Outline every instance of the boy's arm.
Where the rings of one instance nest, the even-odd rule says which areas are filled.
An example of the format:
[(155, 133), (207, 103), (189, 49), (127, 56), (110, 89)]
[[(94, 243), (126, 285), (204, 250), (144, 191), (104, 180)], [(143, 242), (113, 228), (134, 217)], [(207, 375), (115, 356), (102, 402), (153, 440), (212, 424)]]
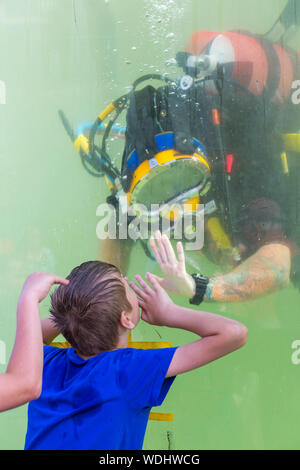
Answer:
[(43, 343), (46, 345), (48, 345), (58, 336), (59, 332), (54, 322), (50, 316), (41, 320), (42, 333)]
[(240, 323), (224, 317), (206, 312), (184, 308), (175, 305), (166, 326), (177, 328), (189, 331), (199, 335), (201, 339), (179, 347), (175, 352), (167, 373), (166, 377), (174, 376), (200, 367), (232, 352), (243, 346), (247, 342), (248, 331), (246, 327)]
[(38, 304), (47, 294), (51, 286), (55, 283), (61, 283), (66, 284), (70, 281), (63, 279), (51, 274), (41, 273), (34, 273), (26, 280), (18, 302), (17, 313), (17, 324), (15, 341), (12, 353), (5, 373), (0, 375), (0, 411), (11, 409), (21, 405), (31, 400), (37, 399), (41, 391), (43, 362), (43, 349), (41, 325)]
[(183, 329), (194, 333), (202, 337), (201, 339), (177, 348), (167, 372), (166, 377), (177, 375), (200, 367), (221, 357), (232, 352), (245, 344), (247, 340), (248, 331), (246, 327), (239, 322), (214, 314), (191, 309), (178, 306), (174, 304), (166, 293), (161, 287), (155, 277), (147, 273), (146, 277), (153, 287), (152, 289), (140, 276), (135, 276), (140, 284), (141, 288), (132, 282), (130, 284), (140, 298), (139, 303), (142, 310), (142, 319), (151, 324)]
[(0, 375), (0, 411), (7, 410), (21, 405), (31, 400), (38, 398), (41, 390), (43, 361), (42, 340), (38, 302), (29, 296), (21, 297), (18, 304), (17, 313), (17, 327), (14, 347), (5, 373)]

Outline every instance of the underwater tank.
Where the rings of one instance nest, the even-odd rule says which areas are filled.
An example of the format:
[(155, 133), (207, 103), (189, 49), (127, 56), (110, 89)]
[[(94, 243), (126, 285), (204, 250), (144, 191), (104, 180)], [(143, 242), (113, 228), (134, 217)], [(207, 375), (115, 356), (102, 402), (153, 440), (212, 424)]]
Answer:
[[(229, 173), (222, 191), (227, 191), (226, 220), (235, 235), (238, 229), (238, 210), (248, 189), (253, 198), (263, 196), (265, 187), (272, 189), (290, 224), (289, 237), (295, 245), (299, 244), (300, 197), (299, 193), (300, 163), (300, 69), (299, 65), (300, 15), (299, 1), (288, 35), (284, 35), (285, 22), (276, 23), (288, 2), (284, 0), (171, 0), (38, 0), (0, 1), (1, 72), (0, 83), (1, 230), (0, 235), (0, 373), (5, 372), (15, 338), (17, 301), (25, 279), (33, 271), (53, 272), (65, 277), (74, 267), (87, 260), (101, 259), (104, 243), (97, 231), (101, 205), (111, 193), (111, 180), (90, 162), (84, 149), (94, 124), (96, 152), (105, 136), (105, 153), (111, 157), (111, 168), (120, 168), (124, 152), (127, 113), (122, 107), (105, 135), (105, 120), (111, 110), (103, 113), (115, 100), (128, 94), (139, 77), (149, 76), (149, 80), (138, 84), (139, 90), (145, 85), (158, 86), (156, 80), (173, 82), (189, 75), (190, 70), (176, 61), (178, 51), (193, 56), (208, 54), (207, 43), (221, 62), (228, 53), (232, 67), (235, 53), (242, 48), (242, 38), (238, 38), (234, 49), (231, 35), (221, 46), (213, 42), (221, 33), (249, 34), (253, 41), (262, 36), (277, 41), (282, 76), (267, 84), (274, 94), (258, 104), (259, 120), (252, 113), (254, 108), (247, 102), (247, 110), (234, 114), (234, 99), (249, 88), (256, 98), (261, 93), (254, 69), (244, 69), (253, 77), (251, 82), (243, 81), (231, 98), (224, 89), (222, 102), (232, 106), (221, 141), (226, 150), (232, 136), (239, 136), (244, 118), (243, 137), (233, 147), (237, 155), (244, 147), (249, 151), (247, 163), (240, 164), (243, 177), (237, 180)], [(152, 408), (143, 449), (226, 449), (299, 449), (298, 425), (300, 410), (298, 395), (300, 363), (300, 322), (299, 291), (295, 283), (289, 282), (280, 289), (240, 301), (204, 301), (199, 308), (235, 319), (245, 324), (249, 332), (248, 342), (241, 350), (199, 369), (178, 377), (160, 409)], [(27, 422), (27, 405), (0, 414), (0, 449), (23, 449)], [(141, 321), (130, 337), (133, 343), (142, 344), (181, 345), (193, 340), (195, 335), (186, 331), (155, 327)], [(136, 242), (132, 247), (125, 274), (132, 280), (137, 273), (144, 275), (148, 271), (161, 276), (160, 266), (151, 257), (143, 244)], [(186, 251), (187, 269), (190, 273), (201, 272), (210, 277), (227, 271), (220, 258), (207, 256), (203, 250)], [(203, 157), (213, 151), (220, 158), (220, 147), (215, 148), (215, 139), (202, 146), (207, 134), (203, 131), (197, 146), (202, 164), (177, 172), (178, 184), (171, 177), (170, 188), (182, 186), (183, 177), (198, 171), (203, 177)], [(264, 161), (262, 148), (269, 143), (269, 129), (275, 132), (270, 147), (273, 159)], [(199, 45), (194, 34), (202, 31), (217, 33), (206, 43)], [(41, 317), (49, 315), (49, 297), (40, 305)], [(189, 93), (189, 81), (182, 81), (181, 100)], [(188, 300), (175, 296), (173, 300), (183, 306), (189, 306)], [(257, 49), (252, 60), (262, 61), (262, 49)], [(261, 66), (258, 79), (269, 81), (270, 73), (264, 79)], [(226, 83), (224, 76), (217, 75), (218, 85)], [(217, 90), (208, 89), (211, 97), (219, 96)], [(276, 107), (276, 123), (272, 121)]]

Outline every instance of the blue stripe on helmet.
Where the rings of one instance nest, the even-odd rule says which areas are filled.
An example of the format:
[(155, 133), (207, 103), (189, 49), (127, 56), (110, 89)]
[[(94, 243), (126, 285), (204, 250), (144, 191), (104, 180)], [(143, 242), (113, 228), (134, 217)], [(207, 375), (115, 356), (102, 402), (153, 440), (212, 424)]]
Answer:
[(172, 132), (167, 132), (165, 133), (156, 135), (155, 138), (155, 140), (158, 152), (160, 152), (166, 150), (173, 149), (174, 147), (174, 133)]
[(193, 141), (197, 147), (199, 147), (202, 152), (204, 156), (207, 156), (206, 150), (205, 148), (197, 139), (193, 138)]
[(140, 164), (137, 151), (134, 149), (131, 153), (129, 157), (128, 156), (127, 164), (129, 168), (133, 173)]

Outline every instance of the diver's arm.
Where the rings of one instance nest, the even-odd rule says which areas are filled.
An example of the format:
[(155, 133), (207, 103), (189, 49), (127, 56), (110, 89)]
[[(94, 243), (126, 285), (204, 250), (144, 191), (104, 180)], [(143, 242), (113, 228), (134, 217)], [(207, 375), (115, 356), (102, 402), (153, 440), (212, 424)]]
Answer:
[(242, 263), (230, 273), (210, 279), (209, 283), (206, 290), (204, 301), (231, 302), (235, 302), (253, 299), (262, 295), (273, 292), (288, 285), (289, 281), (291, 262), (291, 257), (289, 248), (283, 244), (277, 243), (272, 243), (261, 247), (257, 252)]
[[(261, 295), (275, 291), (285, 286), (289, 283), (289, 279), (291, 266), (291, 257), (290, 250), (286, 245), (278, 243), (273, 243), (263, 246), (254, 254), (229, 273), (211, 278), (207, 286), (204, 301), (234, 302), (252, 299)], [(161, 286), (169, 292), (184, 296), (191, 299), (195, 294), (195, 281), (185, 270), (184, 254), (182, 246), (179, 242), (177, 247), (178, 255), (177, 259), (170, 242), (166, 236), (162, 236), (158, 231), (156, 234), (156, 240), (151, 239), (150, 244), (154, 255), (164, 274), (164, 278), (160, 278), (155, 276)]]

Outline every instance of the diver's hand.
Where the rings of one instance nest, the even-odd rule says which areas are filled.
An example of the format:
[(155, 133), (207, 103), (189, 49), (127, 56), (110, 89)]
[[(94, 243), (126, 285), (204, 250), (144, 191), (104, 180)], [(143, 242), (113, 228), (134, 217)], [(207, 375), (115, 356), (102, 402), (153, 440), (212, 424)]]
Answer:
[(155, 233), (156, 241), (153, 236), (150, 239), (150, 246), (156, 260), (159, 264), (164, 275), (164, 278), (153, 275), (160, 285), (169, 292), (191, 298), (195, 295), (195, 283), (193, 278), (186, 272), (185, 265), (185, 259), (183, 247), (181, 242), (177, 242), (177, 259), (169, 238), (158, 231)]
[(149, 283), (149, 285), (141, 276), (137, 275), (135, 277), (139, 284), (139, 286), (133, 282), (130, 282), (130, 287), (134, 290), (138, 297), (139, 306), (142, 310), (141, 318), (148, 323), (157, 326), (172, 326), (172, 317), (175, 305), (163, 288), (162, 288), (153, 274), (146, 273), (146, 278)]

